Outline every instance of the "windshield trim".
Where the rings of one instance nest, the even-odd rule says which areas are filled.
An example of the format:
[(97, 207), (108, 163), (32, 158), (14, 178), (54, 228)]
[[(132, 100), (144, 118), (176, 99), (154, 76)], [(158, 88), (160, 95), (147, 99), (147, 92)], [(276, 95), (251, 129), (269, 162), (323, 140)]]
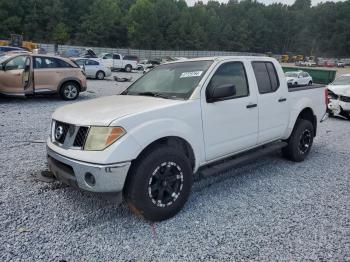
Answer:
[[(169, 95), (168, 99), (177, 100), (189, 100), (197, 88), (200, 83), (205, 77), (205, 76), (213, 64), (215, 60), (211, 59), (205, 59), (201, 60), (185, 60), (168, 62), (163, 64), (161, 64), (153, 68), (145, 74), (144, 74), (129, 86), (119, 95), (133, 95), (135, 96), (137, 92), (130, 92), (130, 94), (127, 93), (129, 89), (145, 76), (152, 71), (162, 66), (166, 65), (183, 63), (196, 62), (212, 62), (204, 72), (202, 77), (198, 84), (193, 89), (193, 90), (183, 95), (186, 97), (175, 97), (170, 96)], [(170, 94), (174, 94), (174, 96), (175, 96), (175, 93), (164, 92), (160, 93), (164, 95)], [(160, 97), (158, 96), (154, 96), (158, 98)]]

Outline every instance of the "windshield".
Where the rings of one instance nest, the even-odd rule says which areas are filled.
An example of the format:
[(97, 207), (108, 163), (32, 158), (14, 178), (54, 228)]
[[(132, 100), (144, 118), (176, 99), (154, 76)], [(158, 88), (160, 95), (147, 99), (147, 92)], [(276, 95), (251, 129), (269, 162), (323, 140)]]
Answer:
[(167, 64), (158, 66), (146, 74), (132, 85), (125, 91), (124, 90), (123, 95), (151, 95), (165, 98), (180, 99), (188, 99), (212, 63), (214, 61), (190, 61), (188, 62), (183, 62)]
[(298, 77), (298, 74), (296, 73), (290, 72), (286, 72), (285, 75), (287, 77)]
[(335, 80), (332, 84), (333, 85), (350, 85), (350, 76), (341, 76)]

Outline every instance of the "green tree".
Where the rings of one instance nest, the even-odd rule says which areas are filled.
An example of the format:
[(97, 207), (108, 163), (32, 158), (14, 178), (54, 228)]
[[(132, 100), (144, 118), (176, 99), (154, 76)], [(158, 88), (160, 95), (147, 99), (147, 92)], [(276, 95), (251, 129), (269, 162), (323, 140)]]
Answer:
[(77, 37), (79, 38), (81, 43), (83, 44), (95, 46), (107, 46), (112, 47), (125, 46), (127, 39), (126, 31), (123, 27), (121, 23), (121, 18), (122, 14), (115, 0), (95, 0), (90, 7), (88, 12), (83, 18), (81, 27), (80, 32)]
[(55, 43), (60, 44), (64, 44), (69, 38), (68, 30), (65, 24), (60, 22), (55, 27), (52, 34), (52, 39)]

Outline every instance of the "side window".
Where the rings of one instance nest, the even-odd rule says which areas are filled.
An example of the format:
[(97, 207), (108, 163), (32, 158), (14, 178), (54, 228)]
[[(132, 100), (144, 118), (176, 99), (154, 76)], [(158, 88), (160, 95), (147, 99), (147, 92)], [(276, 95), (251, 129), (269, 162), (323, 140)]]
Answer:
[(24, 69), (25, 63), (27, 57), (25, 56), (18, 56), (14, 58), (6, 63), (5, 68), (6, 71), (11, 70), (13, 70)]
[(113, 54), (113, 59), (120, 60), (120, 55), (116, 54)]
[(271, 62), (252, 62), (252, 64), (257, 83), (258, 85), (259, 93), (262, 94), (274, 92), (279, 88), (279, 81), (278, 76), (276, 70), (274, 66)]
[(87, 60), (86, 65), (94, 65), (95, 66), (100, 64), (96, 61), (92, 60)]
[(276, 70), (274, 66), (271, 62), (267, 62), (266, 65), (269, 75), (271, 83), (272, 91), (275, 92), (279, 87), (279, 79)]
[(78, 66), (83, 66), (85, 64), (85, 60), (83, 59), (77, 59), (79, 60), (75, 60), (76, 64), (80, 65)]
[(104, 55), (103, 59), (112, 59), (112, 54), (107, 54), (105, 55)]
[(233, 98), (244, 97), (249, 95), (249, 90), (248, 83), (245, 70), (243, 63), (239, 62), (229, 62), (224, 64), (223, 64), (218, 68), (208, 84), (207, 90), (215, 86), (227, 85), (232, 84), (236, 87), (236, 94)]
[(57, 65), (54, 60), (50, 59), (46, 57), (35, 57), (34, 60), (34, 67), (35, 69), (52, 68), (56, 68), (57, 66)]
[(68, 63), (67, 62), (57, 58), (51, 58), (54, 62), (56, 65), (56, 67), (63, 68), (71, 68), (72, 66)]

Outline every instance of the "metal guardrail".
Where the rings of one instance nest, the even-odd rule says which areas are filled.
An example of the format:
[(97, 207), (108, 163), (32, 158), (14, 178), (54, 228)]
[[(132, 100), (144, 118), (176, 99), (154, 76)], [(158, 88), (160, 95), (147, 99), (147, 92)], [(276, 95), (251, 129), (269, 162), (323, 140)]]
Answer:
[[(115, 48), (89, 47), (84, 46), (58, 45), (58, 51), (61, 52), (65, 51), (69, 49), (76, 49), (82, 52), (87, 48), (91, 48), (96, 54), (107, 53), (118, 53), (138, 56), (141, 59), (148, 59), (159, 58), (168, 56), (173, 57), (181, 57), (192, 58), (196, 57), (219, 56), (235, 56), (240, 55), (259, 56), (263, 56), (264, 54), (251, 53), (247, 52), (239, 52), (217, 51), (206, 51), (184, 50), (147, 50), (137, 49)], [(44, 48), (48, 53), (54, 53), (54, 44), (40, 44), (40, 47)]]

